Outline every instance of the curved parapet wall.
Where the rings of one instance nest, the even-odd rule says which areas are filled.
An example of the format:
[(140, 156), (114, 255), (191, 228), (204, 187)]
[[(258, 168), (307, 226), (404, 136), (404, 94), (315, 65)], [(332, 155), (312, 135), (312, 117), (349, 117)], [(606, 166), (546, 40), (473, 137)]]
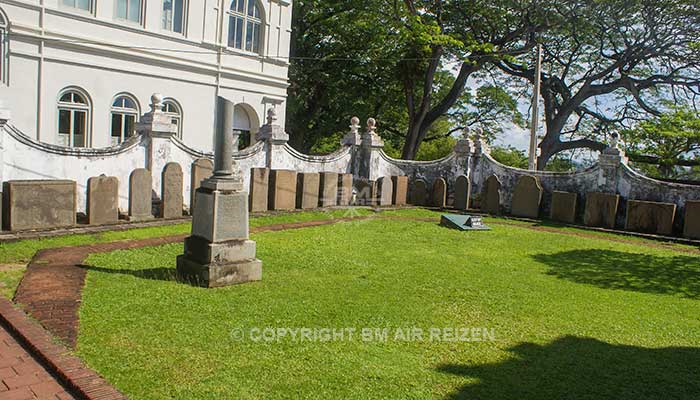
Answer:
[[(472, 180), (472, 193), (477, 194), (481, 192), (483, 183), (491, 175), (497, 176), (502, 185), (501, 201), (506, 210), (510, 210), (513, 190), (521, 176), (528, 175), (536, 177), (547, 194), (556, 191), (574, 192), (582, 194), (599, 191), (601, 172), (600, 166), (596, 165), (581, 171), (573, 172), (560, 172), (532, 171), (506, 166), (493, 159), (488, 153), (483, 153), (474, 158), (474, 166)], [(545, 207), (547, 202), (545, 198)]]
[(85, 212), (87, 184), (89, 178), (103, 174), (116, 177), (119, 181), (119, 205), (125, 210), (128, 206), (128, 188), (129, 176), (134, 169), (143, 167), (146, 163), (147, 140), (141, 136), (132, 137), (119, 146), (102, 149), (89, 149), (67, 148), (38, 142), (26, 136), (10, 124), (6, 124), (2, 131), (2, 181), (17, 180), (74, 180), (77, 185), (77, 211)]
[(272, 164), (275, 169), (287, 169), (306, 173), (325, 172), (348, 173), (352, 173), (352, 162), (353, 150), (352, 146), (344, 146), (336, 152), (326, 155), (317, 156), (313, 155), (307, 155), (299, 152), (286, 143), (279, 148), (273, 155), (274, 158)]
[[(159, 198), (161, 189), (161, 171), (169, 162), (176, 162), (181, 166), (184, 175), (183, 194), (185, 206), (189, 208), (191, 184), (190, 176), (192, 163), (201, 158), (212, 159), (214, 154), (197, 151), (187, 146), (175, 136), (162, 137), (143, 135), (135, 135), (118, 146), (100, 149), (80, 148), (71, 148), (42, 143), (28, 137), (8, 122), (2, 129), (0, 141), (2, 145), (1, 154), (2, 167), (0, 177), (1, 181), (18, 180), (74, 180), (77, 186), (77, 210), (85, 213), (87, 198), (87, 182), (89, 178), (101, 175), (113, 176), (119, 180), (119, 208), (125, 211), (128, 209), (129, 177), (132, 171), (139, 168), (146, 168), (152, 171), (152, 187), (155, 198)], [(251, 167), (266, 167), (266, 143), (258, 142), (248, 148), (234, 154), (234, 158), (242, 171), (246, 186), (249, 185)]]
[(623, 163), (620, 168), (617, 187), (618, 193), (623, 197), (629, 200), (639, 200), (672, 203), (677, 204), (679, 208), (684, 208), (687, 201), (700, 200), (700, 186), (666, 182), (653, 179), (643, 175), (635, 171), (627, 165)]
[(444, 178), (450, 187), (459, 175), (468, 175), (468, 158), (461, 158), (454, 152), (441, 159), (430, 161), (414, 161), (395, 159), (389, 156), (381, 149), (371, 162), (371, 179), (375, 180), (385, 176), (408, 176), (412, 182), (419, 179), (424, 181), (430, 185), (438, 178)]

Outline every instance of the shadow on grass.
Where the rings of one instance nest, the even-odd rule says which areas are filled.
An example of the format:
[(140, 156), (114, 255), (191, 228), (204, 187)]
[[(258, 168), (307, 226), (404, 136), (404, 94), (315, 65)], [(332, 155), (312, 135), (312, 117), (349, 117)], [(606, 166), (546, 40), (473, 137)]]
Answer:
[(700, 257), (694, 256), (674, 256), (664, 257), (607, 250), (590, 249), (569, 251), (551, 254), (540, 254), (533, 256), (534, 260), (546, 264), (549, 268), (547, 274), (578, 283), (589, 284), (608, 289), (620, 289), (651, 293), (677, 295), (693, 299), (700, 299)]
[(82, 265), (80, 266), (86, 270), (114, 274), (130, 275), (138, 278), (150, 280), (171, 281), (177, 281), (176, 270), (175, 268), (166, 268), (166, 267), (146, 269), (137, 270), (125, 269), (117, 269), (88, 265)]
[(614, 399), (618, 400), (667, 399), (700, 399), (700, 348), (666, 348), (652, 349), (622, 345), (613, 345), (593, 339), (565, 336), (545, 345), (523, 343), (507, 350), (513, 353), (513, 358), (498, 363), (473, 366), (451, 364), (439, 366), (438, 371), (476, 379), (476, 383), (465, 386), (447, 398), (452, 399), (517, 399), (521, 400), (560, 399)]

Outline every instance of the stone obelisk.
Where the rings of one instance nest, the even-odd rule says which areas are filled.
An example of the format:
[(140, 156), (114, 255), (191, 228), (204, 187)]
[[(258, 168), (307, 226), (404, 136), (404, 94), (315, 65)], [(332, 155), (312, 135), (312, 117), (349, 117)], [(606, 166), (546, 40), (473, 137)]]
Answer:
[(213, 288), (262, 280), (262, 262), (256, 258), (256, 245), (254, 241), (249, 240), (248, 194), (244, 189), (243, 180), (237, 164), (233, 162), (233, 137), (232, 133), (234, 104), (220, 96), (217, 100), (217, 135), (213, 176), (203, 181), (201, 187), (195, 194), (196, 200), (193, 215), (191, 236), (185, 239), (185, 253), (177, 258), (177, 270), (179, 279), (204, 287)]

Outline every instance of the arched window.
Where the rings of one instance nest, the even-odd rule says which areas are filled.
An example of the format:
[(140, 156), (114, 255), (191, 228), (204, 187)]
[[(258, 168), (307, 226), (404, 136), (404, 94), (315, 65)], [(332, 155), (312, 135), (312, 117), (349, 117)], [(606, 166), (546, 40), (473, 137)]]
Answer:
[(248, 147), (251, 143), (251, 134), (253, 123), (245, 107), (237, 103), (234, 107), (233, 128), (234, 132), (238, 135), (238, 150), (243, 149)]
[(184, 34), (185, 30), (185, 20), (186, 0), (163, 0), (162, 25), (162, 29), (173, 32)]
[(8, 50), (9, 38), (7, 34), (8, 30), (8, 25), (3, 13), (0, 9), (0, 84), (8, 84), (8, 75), (7, 71), (8, 67)]
[(262, 19), (261, 8), (257, 0), (233, 0), (230, 8), (228, 12), (229, 16), (229, 29), (228, 46), (234, 48), (256, 53), (260, 53), (261, 49), (262, 25)]
[(139, 118), (139, 108), (135, 99), (128, 95), (119, 95), (112, 104), (111, 111), (111, 144), (116, 146), (129, 137), (134, 135), (135, 131), (135, 125)]
[(74, 89), (70, 89), (62, 92), (58, 101), (58, 134), (59, 144), (69, 147), (87, 147), (89, 136), (89, 124), (91, 107), (86, 95)]
[(178, 138), (182, 138), (182, 110), (180, 106), (174, 100), (170, 99), (166, 99), (163, 103), (163, 112), (171, 118), (171, 122), (177, 126), (177, 134)]
[(143, 6), (141, 0), (117, 0), (116, 5), (116, 16), (118, 19), (125, 20), (137, 23), (141, 23), (141, 15)]

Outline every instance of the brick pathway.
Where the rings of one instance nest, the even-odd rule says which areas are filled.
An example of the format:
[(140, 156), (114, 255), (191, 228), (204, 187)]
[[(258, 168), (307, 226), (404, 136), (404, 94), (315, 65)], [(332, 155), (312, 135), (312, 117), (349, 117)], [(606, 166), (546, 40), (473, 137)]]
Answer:
[(22, 346), (15, 339), (5, 327), (0, 324), (0, 400), (48, 399), (74, 399), (60, 383)]

